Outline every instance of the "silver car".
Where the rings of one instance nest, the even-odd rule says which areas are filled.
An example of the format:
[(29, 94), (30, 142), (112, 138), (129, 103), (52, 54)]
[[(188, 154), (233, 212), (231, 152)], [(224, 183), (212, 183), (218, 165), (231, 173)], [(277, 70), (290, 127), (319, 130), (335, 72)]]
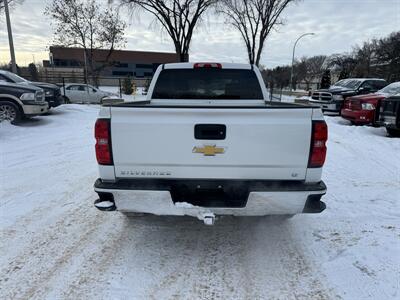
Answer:
[(66, 103), (92, 103), (101, 104), (104, 98), (110, 98), (114, 97), (118, 98), (118, 95), (113, 93), (101, 90), (91, 85), (85, 84), (69, 83), (65, 85), (65, 89), (61, 86), (61, 91), (64, 97)]

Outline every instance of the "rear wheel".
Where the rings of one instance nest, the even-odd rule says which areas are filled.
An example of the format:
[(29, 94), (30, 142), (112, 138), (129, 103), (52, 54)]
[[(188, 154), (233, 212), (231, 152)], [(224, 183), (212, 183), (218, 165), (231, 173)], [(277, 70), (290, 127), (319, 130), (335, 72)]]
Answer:
[(22, 118), (22, 114), (18, 106), (15, 104), (11, 102), (7, 101), (0, 101), (0, 122), (3, 121), (9, 121), (13, 124), (17, 124), (21, 119)]
[(393, 137), (400, 137), (400, 129), (390, 128), (386, 128), (388, 134)]
[(64, 96), (63, 99), (64, 99), (64, 103), (66, 104), (70, 104), (71, 103), (68, 97)]

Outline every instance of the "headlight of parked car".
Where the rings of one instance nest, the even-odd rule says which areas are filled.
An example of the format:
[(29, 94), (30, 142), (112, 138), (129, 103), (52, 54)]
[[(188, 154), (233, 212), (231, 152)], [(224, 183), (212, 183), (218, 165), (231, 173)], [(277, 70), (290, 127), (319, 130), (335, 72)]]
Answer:
[(21, 95), (20, 98), (22, 101), (35, 100), (35, 93), (25, 93)]
[(333, 95), (333, 100), (339, 101), (344, 100), (344, 97), (341, 95)]
[(375, 110), (375, 106), (373, 104), (369, 103), (362, 103), (361, 105), (363, 110)]
[(46, 96), (53, 96), (54, 94), (55, 93), (51, 90), (46, 90), (45, 93)]

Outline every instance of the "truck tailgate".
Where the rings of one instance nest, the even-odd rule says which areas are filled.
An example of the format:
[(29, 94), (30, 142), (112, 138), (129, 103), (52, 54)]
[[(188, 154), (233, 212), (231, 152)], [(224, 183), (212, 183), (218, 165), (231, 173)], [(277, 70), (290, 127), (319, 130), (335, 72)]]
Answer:
[[(112, 144), (119, 145), (112, 150), (116, 178), (178, 178), (239, 179), (292, 180), (305, 180), (309, 154), (312, 122), (312, 109), (306, 108), (289, 109), (285, 108), (213, 108), (111, 107), (111, 132)], [(226, 126), (226, 135), (224, 139), (215, 140), (195, 139), (195, 128), (196, 124), (218, 124)]]

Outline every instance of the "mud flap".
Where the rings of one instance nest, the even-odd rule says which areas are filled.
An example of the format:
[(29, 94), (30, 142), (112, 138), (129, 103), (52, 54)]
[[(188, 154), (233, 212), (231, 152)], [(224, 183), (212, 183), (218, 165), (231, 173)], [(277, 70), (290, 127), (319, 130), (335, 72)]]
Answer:
[(303, 210), (303, 213), (320, 213), (326, 209), (326, 204), (320, 200), (323, 195), (324, 194), (315, 194), (317, 195), (312, 195), (308, 196), (305, 206)]

